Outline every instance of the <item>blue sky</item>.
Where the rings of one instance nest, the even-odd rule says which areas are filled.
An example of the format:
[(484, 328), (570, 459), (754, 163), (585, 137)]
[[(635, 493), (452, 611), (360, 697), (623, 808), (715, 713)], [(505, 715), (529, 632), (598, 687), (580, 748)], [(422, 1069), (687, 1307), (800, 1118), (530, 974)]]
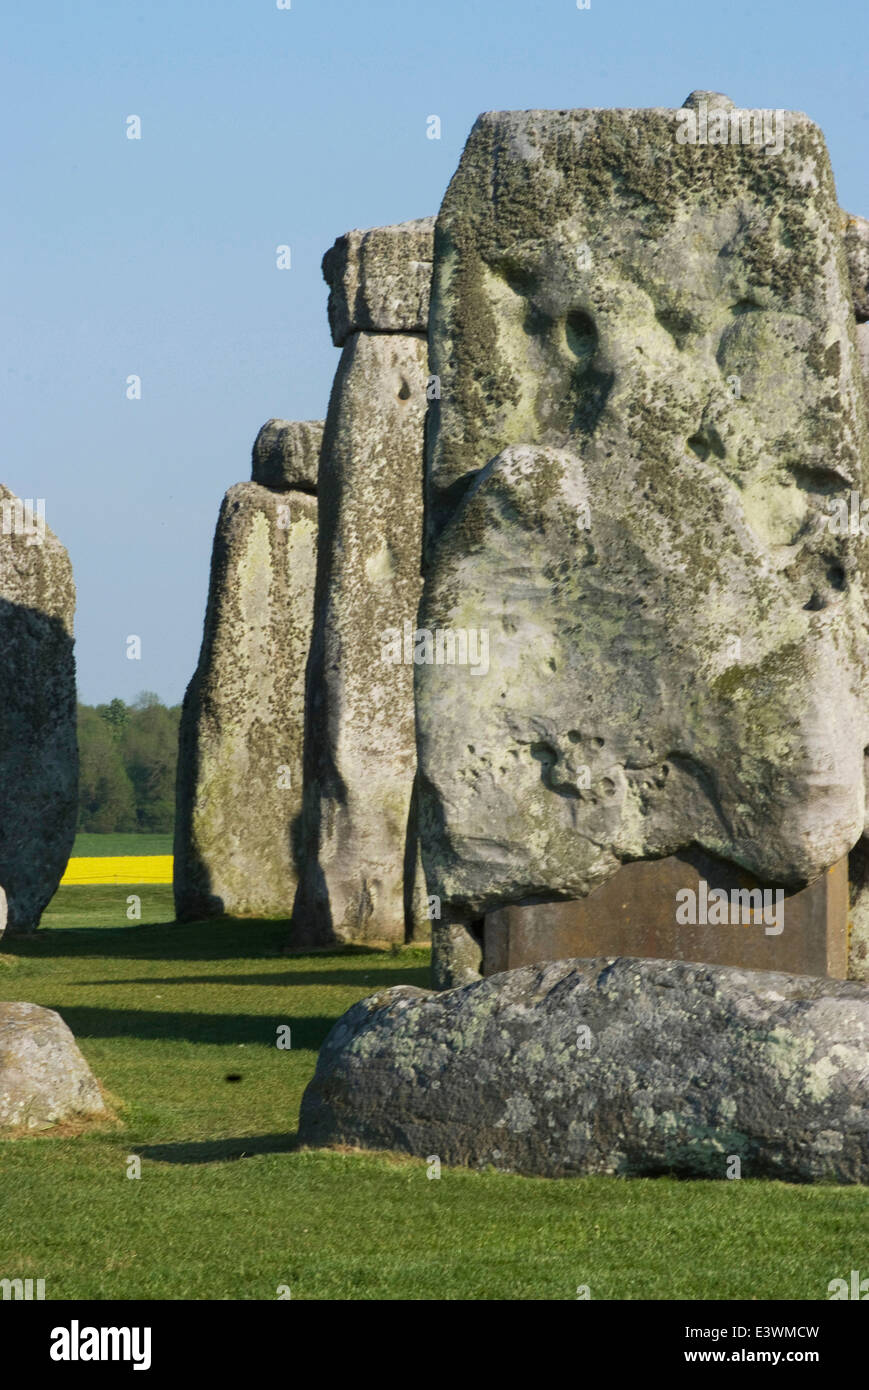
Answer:
[[(45, 497), (47, 521), (70, 550), (78, 584), (77, 649), (80, 697), (91, 703), (150, 689), (172, 702), (180, 700), (198, 656), (214, 525), (224, 489), (249, 476), (251, 443), (267, 417), (322, 418), (338, 355), (329, 339), (320, 259), (338, 233), (435, 213), (474, 119), (482, 110), (537, 107), (678, 106), (694, 87), (724, 91), (741, 106), (804, 109), (826, 132), (842, 206), (868, 216), (869, 89), (867, 0), (758, 0), (705, 6), (686, 0), (594, 0), (581, 12), (573, 0), (293, 0), (289, 11), (272, 0), (92, 0), (42, 5), (20, 0), (3, 5), (0, 80), (2, 169), (0, 331), (3, 454), (0, 479), (22, 497)], [(292, 270), (276, 269), (277, 245), (291, 245)], [(142, 400), (126, 400), (126, 379), (141, 376)], [(142, 660), (125, 657), (130, 633), (142, 637)], [(427, 139), (426, 120), (434, 113), (442, 120), (441, 140)], [(142, 140), (126, 139), (127, 116), (141, 117)]]

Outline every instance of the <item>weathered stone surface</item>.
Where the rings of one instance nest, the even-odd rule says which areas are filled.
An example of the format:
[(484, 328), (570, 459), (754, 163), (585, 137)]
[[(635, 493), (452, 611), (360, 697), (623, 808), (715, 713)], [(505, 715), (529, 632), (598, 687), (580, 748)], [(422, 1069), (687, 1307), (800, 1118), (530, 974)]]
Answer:
[(270, 419), (261, 428), (254, 443), (252, 455), (252, 482), (279, 491), (294, 489), (316, 493), (324, 421), (288, 421), (280, 419)]
[(866, 680), (865, 544), (860, 536), (833, 533), (830, 505), (865, 491), (869, 458), (853, 317), (832, 177), (821, 133), (804, 115), (784, 112), (783, 148), (678, 143), (678, 111), (612, 111), (487, 113), (475, 125), (437, 221), (430, 336), (431, 369), (442, 385), (429, 422), (427, 570), (419, 626), (478, 632), (488, 642), (488, 666), (421, 664), (416, 668), (421, 838), (428, 889), (447, 905), (435, 953), (476, 948), (461, 926), (500, 906), (583, 897), (629, 860), (673, 854), (692, 843), (765, 881), (800, 888), (849, 852), (864, 824), (863, 751), (869, 740)]
[(98, 1084), (78, 1048), (71, 1031), (56, 1012), (33, 1004), (20, 1002), (0, 1002), (0, 1131), (44, 1129), (65, 1121), (104, 1116), (107, 1112)]
[(198, 667), (185, 696), (180, 733), (174, 868), (177, 917), (188, 920), (220, 914), (290, 917), (296, 885), (293, 826), (301, 805), (305, 667), (312, 621), (316, 547), (316, 499), (303, 492), (276, 493), (252, 482), (231, 487), (224, 500), (215, 536), (207, 611)]
[(742, 1176), (845, 1183), (869, 1182), (869, 989), (864, 985), (768, 972), (625, 958), (565, 961), (511, 971), (441, 995), (402, 986), (362, 1000), (337, 1022), (324, 1044), (300, 1111), (300, 1140), (307, 1145), (345, 1144), (439, 1156), (442, 1162), (546, 1176), (671, 1173), (725, 1178), (730, 1156), (739, 1156)]
[(867, 392), (867, 398), (869, 398), (869, 323), (859, 323), (857, 327), (857, 341), (859, 357), (865, 385)]
[(315, 612), (307, 686), (304, 808), (299, 891), (293, 916), (293, 941), (298, 944), (375, 939), (404, 940), (409, 909), (415, 842), (408, 832), (415, 765), (413, 665), (382, 660), (387, 630), (414, 624), (421, 583), (419, 571), (422, 521), (422, 460), (427, 346), (423, 336), (353, 334), (343, 351), (331, 396), (321, 459), (319, 498), (319, 545)]
[(869, 320), (869, 223), (866, 219), (843, 212), (842, 217), (846, 254), (853, 298), (856, 317), (859, 324)]
[(65, 548), (44, 523), (44, 507), (37, 499), (24, 503), (0, 484), (0, 649), (3, 655), (0, 682), (0, 880), (8, 899), (8, 932), (25, 933), (35, 929), (63, 874), (73, 843), (77, 815), (78, 769), (73, 622), (76, 596), (70, 561)]
[(343, 346), (350, 334), (357, 331), (425, 333), (428, 325), (434, 218), (430, 217), (364, 231), (353, 230), (338, 238), (322, 260), (323, 275), (330, 288), (328, 311), (331, 332), (335, 346)]

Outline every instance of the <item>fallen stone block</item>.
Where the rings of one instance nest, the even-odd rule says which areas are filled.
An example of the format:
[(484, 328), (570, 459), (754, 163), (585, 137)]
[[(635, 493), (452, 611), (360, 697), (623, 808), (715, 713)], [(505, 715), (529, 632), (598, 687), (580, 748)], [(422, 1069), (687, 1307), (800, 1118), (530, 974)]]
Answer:
[(432, 269), (434, 218), (430, 217), (364, 231), (352, 230), (338, 238), (322, 260), (323, 275), (330, 287), (328, 313), (333, 342), (342, 347), (352, 332), (426, 333), (428, 327), (430, 284)]
[(442, 994), (401, 986), (361, 1000), (336, 1023), (321, 1049), (314, 1078), (303, 1095), (299, 1139), (306, 1145), (346, 1145), (403, 1152), (449, 1164), (555, 1178), (590, 1174), (770, 1177), (796, 1182), (869, 1182), (869, 986), (849, 982), (669, 961), (601, 957), (520, 968)]
[(252, 454), (252, 482), (279, 491), (294, 489), (316, 493), (324, 421), (288, 421), (280, 419), (270, 419), (261, 427), (254, 444)]
[(71, 1031), (56, 1012), (30, 1003), (0, 1001), (0, 1131), (38, 1131), (64, 1122), (105, 1117), (108, 1113), (97, 1082), (77, 1046)]

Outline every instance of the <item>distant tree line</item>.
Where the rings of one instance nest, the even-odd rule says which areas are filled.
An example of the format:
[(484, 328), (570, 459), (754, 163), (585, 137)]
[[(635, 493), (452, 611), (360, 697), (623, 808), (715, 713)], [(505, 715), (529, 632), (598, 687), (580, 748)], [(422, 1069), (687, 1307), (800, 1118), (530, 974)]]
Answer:
[(176, 768), (180, 706), (166, 707), (154, 693), (142, 692), (130, 706), (120, 699), (94, 706), (78, 704), (78, 732), (80, 775), (78, 830), (88, 832), (171, 832), (174, 824)]

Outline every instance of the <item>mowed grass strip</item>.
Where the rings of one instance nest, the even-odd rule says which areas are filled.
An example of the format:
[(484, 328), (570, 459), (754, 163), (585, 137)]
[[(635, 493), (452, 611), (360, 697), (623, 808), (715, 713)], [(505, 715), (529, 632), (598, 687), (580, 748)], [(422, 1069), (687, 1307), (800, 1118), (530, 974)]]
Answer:
[(173, 850), (173, 832), (113, 832), (107, 833), (79, 832), (75, 838), (71, 857), (139, 855), (156, 855), (171, 854)]
[[(747, 1179), (715, 1182), (602, 1178), (553, 1181), (447, 1169), (430, 1181), (426, 1162), (386, 1155), (301, 1151), (296, 1140), (298, 1105), (332, 1021), (360, 997), (393, 984), (428, 984), (428, 953), (418, 948), (282, 955), (287, 924), (261, 921), (112, 926), (124, 921), (123, 896), (107, 919), (106, 888), (67, 888), (50, 907), (46, 922), (78, 910), (80, 926), (47, 930), (28, 940), (1, 943), (0, 994), (56, 1008), (70, 1025), (92, 1068), (120, 1107), (121, 1128), (71, 1139), (46, 1137), (0, 1143), (0, 1273), (5, 1277), (45, 1277), (47, 1298), (274, 1299), (280, 1285), (290, 1285), (293, 1299), (574, 1299), (581, 1284), (597, 1299), (828, 1299), (828, 1282), (864, 1266), (869, 1212), (867, 1189), (793, 1186)], [(289, 1051), (275, 1045), (284, 1025), (292, 1031)], [(131, 1158), (141, 1159), (141, 1178), (130, 1178)]]
[(122, 856), (104, 856), (71, 858), (61, 880), (61, 886), (83, 885), (92, 886), (103, 884), (134, 885), (139, 884), (168, 884), (172, 882), (173, 868), (173, 855), (148, 856), (126, 855)]

